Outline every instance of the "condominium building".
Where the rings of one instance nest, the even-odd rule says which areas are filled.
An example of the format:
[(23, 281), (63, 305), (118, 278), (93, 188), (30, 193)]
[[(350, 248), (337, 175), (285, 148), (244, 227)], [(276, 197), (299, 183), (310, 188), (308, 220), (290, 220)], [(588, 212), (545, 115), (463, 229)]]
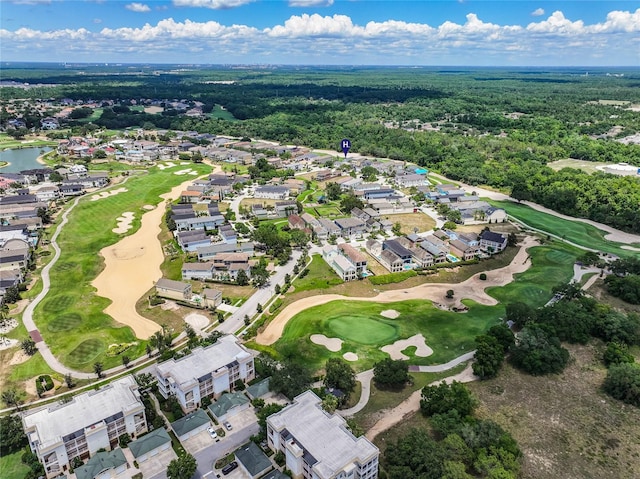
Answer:
[(343, 418), (336, 414), (331, 415), (322, 409), (320, 398), (311, 391), (307, 391), (295, 398), (293, 403), (277, 413), (267, 417), (267, 437), (269, 447), (275, 452), (282, 451), (286, 459), (286, 468), (292, 472), (294, 479), (376, 479), (378, 475), (378, 461), (379, 449), (364, 437), (357, 438), (349, 431)]
[(44, 466), (47, 477), (55, 477), (68, 470), (70, 462), (75, 458), (87, 459), (102, 449), (112, 450), (118, 443), (118, 438), (125, 433), (134, 438), (147, 431), (147, 425), (144, 408), (139, 396), (137, 384), (132, 376), (127, 376), (103, 387), (76, 396), (68, 403), (56, 405), (23, 415), (23, 425), (30, 447)]
[(218, 398), (223, 392), (233, 390), (235, 382), (240, 380), (246, 383), (255, 377), (254, 360), (253, 354), (241, 344), (236, 337), (229, 335), (221, 338), (215, 343), (204, 348), (200, 347), (194, 349), (191, 354), (177, 360), (171, 359), (157, 365), (156, 370), (159, 392), (166, 398), (174, 394), (184, 411), (188, 412), (200, 407), (202, 398), (209, 397)]

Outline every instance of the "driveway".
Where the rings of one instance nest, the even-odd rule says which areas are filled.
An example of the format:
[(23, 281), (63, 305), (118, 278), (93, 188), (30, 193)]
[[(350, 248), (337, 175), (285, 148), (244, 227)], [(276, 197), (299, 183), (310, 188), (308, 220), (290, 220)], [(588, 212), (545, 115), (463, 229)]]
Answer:
[(143, 462), (138, 463), (138, 467), (144, 478), (162, 479), (166, 478), (166, 471), (170, 462), (178, 457), (172, 447), (167, 450), (160, 453)]
[[(200, 432), (194, 436), (186, 440), (182, 444), (183, 446), (189, 453), (194, 454), (210, 446), (217, 441), (210, 437), (209, 431), (205, 430)], [(216, 440), (220, 440), (219, 438)]]

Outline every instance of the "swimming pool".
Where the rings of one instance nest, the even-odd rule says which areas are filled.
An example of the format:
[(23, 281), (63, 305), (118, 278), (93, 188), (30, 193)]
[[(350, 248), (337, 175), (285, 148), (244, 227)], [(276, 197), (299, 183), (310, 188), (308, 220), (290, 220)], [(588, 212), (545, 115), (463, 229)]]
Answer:
[(460, 261), (460, 259), (450, 254), (447, 254), (446, 257), (449, 262), (455, 263)]

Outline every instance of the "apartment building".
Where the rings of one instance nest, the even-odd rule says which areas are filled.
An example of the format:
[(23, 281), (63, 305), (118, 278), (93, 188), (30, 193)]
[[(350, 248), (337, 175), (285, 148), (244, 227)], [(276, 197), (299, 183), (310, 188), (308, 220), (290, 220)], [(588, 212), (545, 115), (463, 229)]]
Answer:
[(44, 466), (47, 478), (58, 476), (68, 470), (70, 462), (76, 457), (87, 459), (102, 449), (110, 450), (117, 446), (119, 437), (127, 432), (132, 439), (148, 431), (144, 408), (139, 395), (137, 384), (132, 376), (127, 376), (98, 389), (75, 396), (70, 402), (63, 404), (56, 404), (35, 412), (27, 412), (22, 419), (25, 432), (28, 438), (30, 447)]
[(286, 459), (286, 468), (292, 472), (294, 479), (376, 479), (378, 475), (378, 463), (379, 449), (364, 437), (357, 438), (349, 431), (343, 418), (336, 414), (331, 415), (322, 409), (320, 398), (311, 391), (306, 391), (295, 398), (292, 404), (267, 418), (267, 434), (268, 446), (275, 452), (282, 451)]

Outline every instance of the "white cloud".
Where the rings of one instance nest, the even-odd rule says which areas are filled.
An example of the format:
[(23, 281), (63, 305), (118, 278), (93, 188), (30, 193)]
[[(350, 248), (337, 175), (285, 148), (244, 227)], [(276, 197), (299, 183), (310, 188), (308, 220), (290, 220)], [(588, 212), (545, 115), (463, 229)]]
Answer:
[(173, 4), (178, 7), (193, 7), (213, 9), (229, 9), (234, 8), (250, 3), (254, 2), (256, 0), (173, 0)]
[(128, 4), (124, 7), (127, 9), (134, 12), (143, 13), (150, 12), (151, 10), (149, 6), (145, 4), (134, 2), (135, 3)]
[(327, 7), (333, 5), (334, 0), (289, 0), (289, 7)]
[(531, 13), (532, 16), (540, 16), (544, 15), (545, 11), (543, 8), (538, 8), (532, 12)]

